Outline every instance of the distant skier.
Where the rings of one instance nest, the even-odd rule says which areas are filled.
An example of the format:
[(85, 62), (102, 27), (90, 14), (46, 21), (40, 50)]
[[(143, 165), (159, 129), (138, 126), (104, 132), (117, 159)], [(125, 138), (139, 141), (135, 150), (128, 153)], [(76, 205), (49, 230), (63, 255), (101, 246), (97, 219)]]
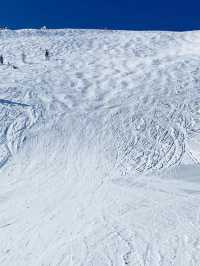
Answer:
[(48, 60), (49, 60), (50, 56), (49, 51), (47, 48), (45, 51), (45, 59)]
[(4, 60), (3, 55), (0, 55), (0, 65), (3, 65), (4, 64)]
[(26, 63), (26, 54), (23, 52), (21, 56), (22, 56), (22, 62), (25, 63)]

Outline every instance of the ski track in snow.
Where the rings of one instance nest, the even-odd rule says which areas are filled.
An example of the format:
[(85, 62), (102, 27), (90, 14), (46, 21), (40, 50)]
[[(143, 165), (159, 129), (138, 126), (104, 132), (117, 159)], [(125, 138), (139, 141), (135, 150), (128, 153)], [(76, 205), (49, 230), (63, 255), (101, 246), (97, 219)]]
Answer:
[[(18, 31), (2, 30), (0, 34), (0, 50), (5, 58), (5, 64), (0, 66), (0, 262), (0, 266), (59, 266), (158, 266), (179, 265), (183, 266), (200, 265), (200, 90), (200, 31), (182, 33), (81, 30), (22, 30)], [(50, 50), (50, 60), (46, 61), (44, 55), (45, 48)], [(22, 62), (22, 52), (26, 53), (26, 62)]]

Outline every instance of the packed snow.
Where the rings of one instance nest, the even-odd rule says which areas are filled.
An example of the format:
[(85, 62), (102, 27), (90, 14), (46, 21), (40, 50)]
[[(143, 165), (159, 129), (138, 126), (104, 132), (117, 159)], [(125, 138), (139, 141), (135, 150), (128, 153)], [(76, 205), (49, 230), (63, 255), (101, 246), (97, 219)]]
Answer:
[(0, 266), (7, 266), (200, 266), (200, 260), (200, 31), (177, 33), (173, 32), (145, 32), (90, 30), (41, 30), (0, 30), (0, 54), (3, 58), (0, 64)]

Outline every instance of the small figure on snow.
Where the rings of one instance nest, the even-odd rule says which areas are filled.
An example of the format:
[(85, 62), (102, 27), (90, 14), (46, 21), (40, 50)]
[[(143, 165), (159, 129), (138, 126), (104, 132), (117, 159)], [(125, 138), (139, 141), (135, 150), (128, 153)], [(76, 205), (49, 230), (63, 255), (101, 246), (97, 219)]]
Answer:
[(22, 56), (22, 62), (25, 63), (26, 63), (26, 54), (23, 52), (21, 56)]
[(0, 64), (3, 65), (4, 64), (4, 60), (3, 55), (0, 55)]
[(45, 59), (48, 60), (49, 60), (50, 54), (49, 55), (49, 50), (47, 48), (45, 51)]

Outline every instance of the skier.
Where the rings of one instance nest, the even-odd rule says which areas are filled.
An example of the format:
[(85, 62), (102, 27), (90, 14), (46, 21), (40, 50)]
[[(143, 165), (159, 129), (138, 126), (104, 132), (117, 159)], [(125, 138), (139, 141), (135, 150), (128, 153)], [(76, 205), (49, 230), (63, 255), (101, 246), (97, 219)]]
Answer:
[(4, 63), (3, 55), (0, 55), (0, 64), (3, 65)]
[(50, 57), (49, 53), (49, 50), (47, 48), (45, 51), (45, 59), (48, 60), (49, 60), (49, 55)]
[(22, 54), (22, 62), (25, 63), (26, 63), (26, 56), (24, 52)]

